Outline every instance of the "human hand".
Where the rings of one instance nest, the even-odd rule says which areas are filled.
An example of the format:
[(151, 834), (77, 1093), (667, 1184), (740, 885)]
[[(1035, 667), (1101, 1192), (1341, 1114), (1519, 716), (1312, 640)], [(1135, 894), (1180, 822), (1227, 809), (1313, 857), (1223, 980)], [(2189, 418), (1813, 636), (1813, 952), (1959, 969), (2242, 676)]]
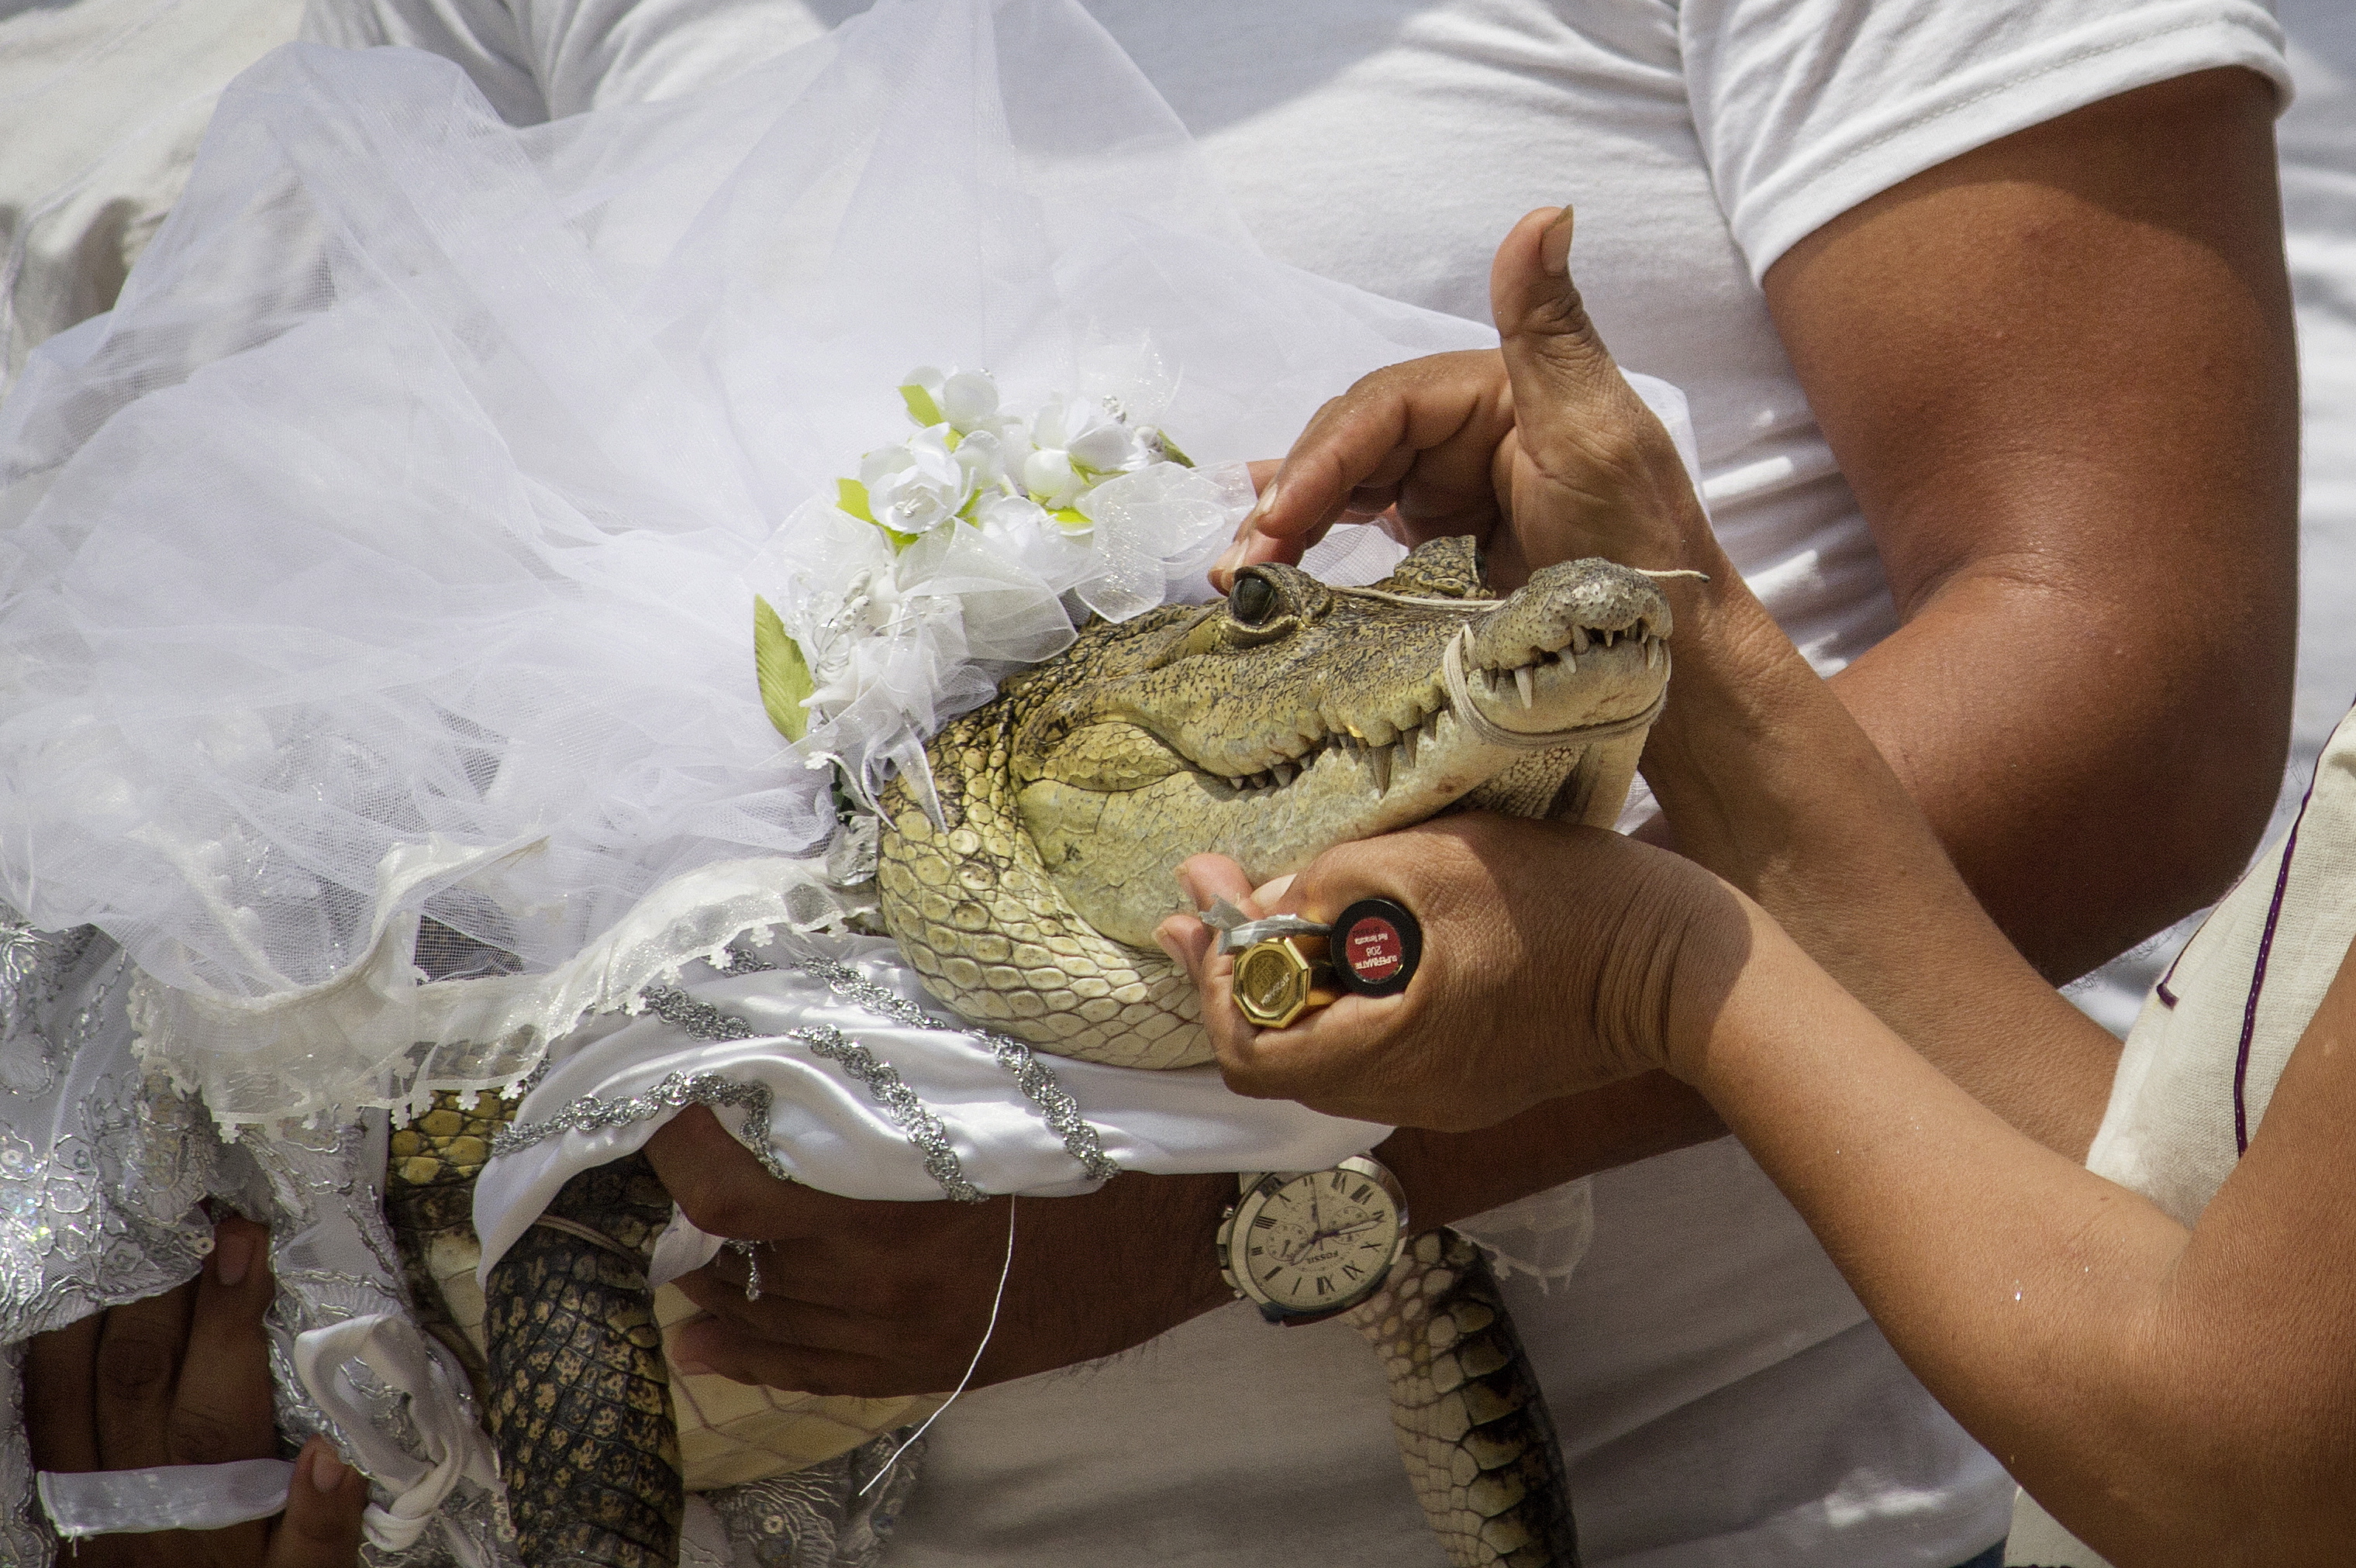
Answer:
[[(275, 1457), (277, 1444), (268, 1351), (262, 1321), (274, 1296), (264, 1225), (231, 1216), (215, 1225), (215, 1247), (197, 1282), (89, 1317), (59, 1330), (33, 1337), (25, 1369), (27, 1424), (34, 1463), (40, 1469), (70, 1473)], [(337, 1459), (333, 1444), (315, 1435), (298, 1456), (285, 1512), (277, 1519), (219, 1530), (96, 1536), (77, 1542), (70, 1561), (81, 1568), (357, 1568), (366, 1480)]]
[(1292, 1098), (1327, 1114), (1448, 1131), (1486, 1126), (1537, 1104), (1672, 1064), (1680, 1040), (1705, 1031), (1748, 947), (1749, 919), (1740, 898), (1696, 865), (1605, 831), (1471, 813), (1327, 850), (1283, 888), (1255, 896), (1237, 865), (1218, 856), (1194, 857), (1179, 875), (1200, 908), (1223, 896), (1248, 912), (1297, 912), (1324, 923), (1357, 899), (1377, 895), (1405, 903), (1424, 928), (1423, 959), (1405, 993), (1377, 999), (1349, 994), (1280, 1030), (1253, 1029), (1231, 1000), (1232, 958), (1215, 953), (1215, 933), (1193, 916), (1172, 916), (1155, 935), (1202, 989), (1204, 1017), (1228, 1086), (1248, 1096)]
[[(705, 1315), (680, 1326), (670, 1349), (681, 1369), (805, 1392), (875, 1397), (941, 1392), (958, 1386), (984, 1338), (1008, 1245), (1009, 1198), (978, 1204), (858, 1200), (776, 1179), (704, 1108), (685, 1110), (656, 1134), (646, 1152), (687, 1218), (710, 1233), (759, 1242), (760, 1298), (745, 1299), (746, 1263), (733, 1250), (676, 1282)], [(1232, 1298), (1217, 1273), (1212, 1244), (1220, 1213), (1236, 1193), (1232, 1176), (1163, 1177), (1119, 1175), (1093, 1195), (1020, 1200), (1005, 1296), (972, 1381), (979, 1387), (1115, 1353)]]
[(1379, 518), (1407, 545), (1467, 533), (1483, 539), (1491, 582), (1510, 590), (1542, 565), (1595, 555), (1640, 568), (1730, 572), (1669, 434), (1627, 383), (1596, 333), (1568, 270), (1573, 216), (1568, 208), (1527, 214), (1497, 250), (1491, 285), (1501, 350), (1433, 356), (1374, 371), (1319, 411), (1261, 492), (1258, 503), (1211, 577), (1225, 592), (1237, 567), (1269, 560), (1294, 562), (1336, 522)]

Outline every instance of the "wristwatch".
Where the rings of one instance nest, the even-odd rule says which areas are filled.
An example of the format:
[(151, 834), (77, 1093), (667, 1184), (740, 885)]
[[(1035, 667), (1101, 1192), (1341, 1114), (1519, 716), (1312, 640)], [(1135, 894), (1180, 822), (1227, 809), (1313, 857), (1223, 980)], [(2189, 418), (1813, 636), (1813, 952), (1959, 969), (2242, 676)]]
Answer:
[(1239, 1298), (1253, 1300), (1267, 1321), (1281, 1323), (1312, 1321), (1355, 1307), (1380, 1288), (1405, 1245), (1409, 1220), (1404, 1194), (1393, 1174), (1370, 1156), (1357, 1156), (1315, 1172), (1245, 1173), (1239, 1177), (1240, 1197), (1224, 1214), (1215, 1240), (1222, 1277)]

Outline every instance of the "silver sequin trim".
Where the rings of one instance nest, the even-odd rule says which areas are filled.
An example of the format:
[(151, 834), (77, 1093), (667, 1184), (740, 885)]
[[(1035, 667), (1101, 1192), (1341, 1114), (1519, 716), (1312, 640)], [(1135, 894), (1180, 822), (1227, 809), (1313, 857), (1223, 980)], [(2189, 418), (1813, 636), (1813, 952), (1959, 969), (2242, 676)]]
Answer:
[[(1013, 1077), (1020, 1091), (1038, 1107), (1049, 1128), (1059, 1136), (1066, 1151), (1093, 1179), (1108, 1179), (1121, 1169), (1104, 1151), (1097, 1130), (1083, 1118), (1076, 1104), (1024, 1042), (994, 1031), (972, 1030), (991, 1048), (997, 1062)], [(834, 992), (904, 1025), (928, 1029), (967, 1032), (966, 1026), (940, 1019), (880, 985), (869, 981), (849, 966), (823, 960), (811, 960), (802, 966), (825, 980)], [(730, 972), (738, 972), (744, 955), (735, 955)]]
[[(599, 1132), (652, 1119), (693, 1104), (745, 1108), (747, 1114), (739, 1136), (770, 1173), (782, 1180), (793, 1178), (769, 1147), (769, 1122), (773, 1095), (766, 1085), (733, 1082), (715, 1072), (690, 1074), (674, 1072), (642, 1094), (612, 1101), (584, 1096), (539, 1121), (509, 1124), (494, 1136), (491, 1158), (512, 1154), (569, 1131)], [(744, 1032), (719, 1036), (697, 1034), (698, 1039), (754, 1039), (750, 1025), (712, 1009), (706, 1009)], [(649, 1009), (695, 1034), (695, 1029), (666, 1011), (650, 997)], [(694, 1009), (703, 1006), (673, 991), (668, 994)]]
[[(573, 1102), (544, 1120), (511, 1125), (493, 1139), (493, 1157), (537, 1144), (567, 1130), (594, 1131), (647, 1120), (691, 1104), (745, 1105), (752, 1108), (739, 1136), (775, 1177), (793, 1179), (769, 1148), (768, 1115), (773, 1097), (765, 1086), (731, 1082), (715, 1073), (673, 1073), (643, 1095), (608, 1101), (587, 1097)], [(967, 1180), (945, 1126), (892, 1067), (831, 1026), (817, 1025), (785, 1031), (775, 1038), (794, 1040), (841, 1066), (846, 1073), (862, 1083), (907, 1136), (927, 1171), (953, 1200), (980, 1202), (987, 1196)], [(647, 1010), (697, 1039), (728, 1042), (764, 1037), (747, 1021), (672, 988), (651, 988), (642, 995)]]

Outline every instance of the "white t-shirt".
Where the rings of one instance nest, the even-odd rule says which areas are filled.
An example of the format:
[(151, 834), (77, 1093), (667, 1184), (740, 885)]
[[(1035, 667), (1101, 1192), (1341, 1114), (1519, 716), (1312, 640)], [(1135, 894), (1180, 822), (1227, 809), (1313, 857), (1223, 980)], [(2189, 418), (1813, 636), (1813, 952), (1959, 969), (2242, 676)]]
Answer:
[[(2210, 66), (2244, 65), (2285, 80), (2278, 29), (2253, 0), (1093, 0), (1089, 6), (1194, 130), (1250, 228), (1273, 255), (1383, 294), (1483, 319), (1493, 247), (1527, 208), (1569, 200), (1580, 209), (1576, 274), (1605, 337), (1624, 363), (1679, 383), (1691, 400), (1708, 499), (1729, 552), (1817, 665), (1836, 668), (1893, 628), (1894, 616), (1866, 529), (1772, 328), (1757, 280), (1787, 246), (1868, 196), (1989, 140), (2131, 88)], [(2004, 1535), (2011, 1487), (1902, 1371), (1799, 1220), (1737, 1147), (1720, 1142), (1599, 1178), (1594, 1248), (1570, 1284), (1546, 1296), (1517, 1288), (1514, 1306), (1562, 1428), (1590, 1562), (1598, 1568), (1954, 1564)], [(1129, 1358), (970, 1395), (935, 1427), (926, 1480), (892, 1547), (891, 1563), (1437, 1563), (1398, 1468), (1374, 1360), (1343, 1329), (1271, 1330), (1236, 1310), (1201, 1319)], [(864, 0), (314, 0), (305, 34), (330, 44), (412, 43), (459, 60), (507, 119), (521, 123), (698, 87), (817, 35)]]

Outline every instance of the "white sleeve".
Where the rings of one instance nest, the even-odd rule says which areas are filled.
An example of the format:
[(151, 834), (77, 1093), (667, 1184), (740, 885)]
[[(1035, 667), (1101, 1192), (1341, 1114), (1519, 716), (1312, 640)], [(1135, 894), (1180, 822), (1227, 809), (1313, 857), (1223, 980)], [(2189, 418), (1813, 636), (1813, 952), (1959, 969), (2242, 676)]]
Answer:
[(347, 48), (394, 46), (412, 47), (453, 60), (464, 69), (505, 123), (519, 126), (545, 123), (552, 115), (528, 54), (518, 18), (503, 0), (308, 0), (298, 34), (302, 40)]
[(1686, 0), (1681, 12), (1685, 68), (1698, 135), (1723, 208), (1756, 280), (1792, 244), (1850, 208), (1925, 169), (2015, 132), (2140, 86), (2209, 68), (2244, 66), (2272, 79), (2285, 105), (2292, 92), (2281, 30), (2263, 0)]

